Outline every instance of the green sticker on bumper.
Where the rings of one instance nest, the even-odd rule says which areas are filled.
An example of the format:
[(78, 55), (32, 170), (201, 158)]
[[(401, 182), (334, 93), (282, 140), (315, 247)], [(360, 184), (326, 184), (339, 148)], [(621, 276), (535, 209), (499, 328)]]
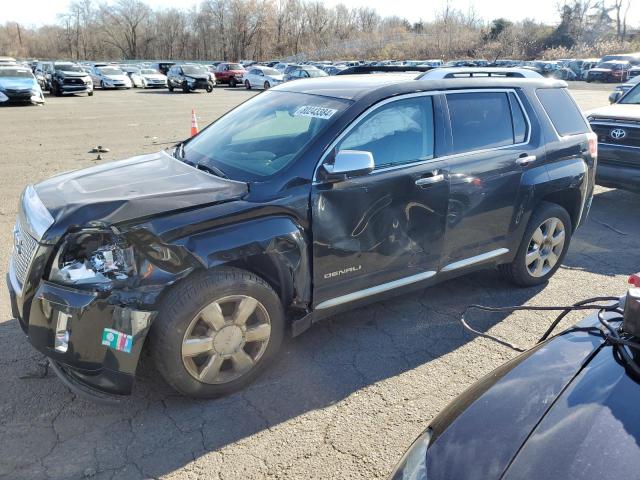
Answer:
[(102, 335), (102, 345), (106, 346), (113, 349), (127, 353), (130, 353), (132, 348), (133, 342), (133, 336), (108, 328), (104, 328)]

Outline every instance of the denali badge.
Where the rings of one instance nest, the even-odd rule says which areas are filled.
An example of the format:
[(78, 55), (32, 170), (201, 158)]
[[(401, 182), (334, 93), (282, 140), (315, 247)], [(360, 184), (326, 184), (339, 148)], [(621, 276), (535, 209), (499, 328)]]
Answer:
[(362, 266), (360, 265), (356, 265), (358, 266), (352, 266), (347, 268), (332, 272), (324, 274), (324, 278), (327, 279), (334, 277), (340, 276), (345, 274), (355, 272), (361, 270)]
[(615, 128), (617, 129), (613, 129), (610, 133), (610, 136), (614, 139), (618, 140), (623, 139), (626, 135), (626, 131), (620, 128)]

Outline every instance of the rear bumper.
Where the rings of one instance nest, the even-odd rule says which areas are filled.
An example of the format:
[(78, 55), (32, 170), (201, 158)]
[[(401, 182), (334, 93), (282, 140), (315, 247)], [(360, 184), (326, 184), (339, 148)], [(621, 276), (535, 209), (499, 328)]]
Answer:
[[(135, 373), (143, 345), (156, 312), (136, 309), (121, 306), (108, 295), (66, 287), (43, 281), (37, 287), (34, 295), (29, 299), (23, 298), (11, 265), (7, 280), (13, 316), (18, 319), (30, 342), (34, 348), (49, 358), (54, 370), (67, 386), (83, 396), (90, 396), (98, 401), (130, 394), (134, 383)], [(115, 332), (115, 342), (103, 344), (105, 337), (110, 332)], [(61, 328), (66, 338), (66, 349), (59, 341)]]
[[(612, 146), (599, 144), (599, 161), (596, 172), (596, 183), (599, 185), (612, 188), (618, 188), (631, 191), (636, 193), (640, 193), (640, 148), (620, 146)], [(638, 166), (631, 166), (636, 162)]]

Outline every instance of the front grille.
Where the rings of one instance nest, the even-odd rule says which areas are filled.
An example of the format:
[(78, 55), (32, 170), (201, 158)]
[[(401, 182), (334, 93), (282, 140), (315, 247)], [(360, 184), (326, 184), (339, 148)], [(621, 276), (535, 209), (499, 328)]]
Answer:
[(64, 81), (65, 84), (74, 85), (84, 85), (84, 83), (83, 79), (79, 78), (65, 78)]
[(640, 147), (640, 122), (618, 120), (620, 121), (616, 121), (606, 122), (609, 124), (595, 123), (590, 124), (593, 130), (597, 135), (599, 143), (636, 147)]
[(36, 240), (22, 227), (20, 218), (19, 217), (14, 228), (14, 245), (12, 257), (16, 276), (20, 284), (23, 285), (27, 277), (31, 263), (36, 252), (38, 244)]

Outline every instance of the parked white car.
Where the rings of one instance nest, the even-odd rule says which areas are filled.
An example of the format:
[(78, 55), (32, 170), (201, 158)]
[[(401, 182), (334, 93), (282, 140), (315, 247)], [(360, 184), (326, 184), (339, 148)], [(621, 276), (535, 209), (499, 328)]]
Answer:
[(283, 83), (284, 79), (284, 74), (278, 70), (269, 67), (255, 66), (247, 70), (243, 77), (243, 82), (246, 89), (256, 88), (261, 89), (268, 89), (276, 85)]
[(143, 79), (141, 75), (140, 68), (131, 66), (121, 66), (121, 68), (126, 75), (128, 76), (132, 83), (133, 87), (138, 88), (143, 88), (144, 84)]
[(132, 87), (132, 83), (128, 76), (119, 68), (107, 65), (107, 66), (94, 66), (90, 74), (95, 88), (98, 86), (103, 89), (112, 88), (126, 88), (128, 89)]
[(167, 88), (167, 77), (161, 73), (154, 69), (150, 68), (140, 68), (140, 74), (142, 78), (143, 88)]

